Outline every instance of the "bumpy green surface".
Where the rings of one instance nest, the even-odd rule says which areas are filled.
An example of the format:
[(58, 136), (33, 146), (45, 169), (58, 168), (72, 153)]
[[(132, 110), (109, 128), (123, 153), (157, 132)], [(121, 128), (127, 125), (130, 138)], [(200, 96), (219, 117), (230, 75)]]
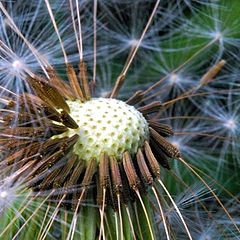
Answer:
[(79, 139), (74, 148), (74, 152), (82, 159), (87, 161), (93, 158), (99, 159), (100, 152), (104, 152), (111, 156), (115, 156), (118, 160), (121, 159), (123, 153), (127, 150), (132, 154), (136, 153), (138, 148), (142, 146), (144, 141), (149, 138), (148, 125), (143, 115), (132, 106), (128, 105), (122, 101), (114, 99), (100, 98), (96, 98), (83, 103), (79, 101), (67, 101), (70, 108), (70, 115), (75, 120), (79, 127), (78, 129), (69, 129), (67, 136), (71, 136), (76, 133), (79, 135)]

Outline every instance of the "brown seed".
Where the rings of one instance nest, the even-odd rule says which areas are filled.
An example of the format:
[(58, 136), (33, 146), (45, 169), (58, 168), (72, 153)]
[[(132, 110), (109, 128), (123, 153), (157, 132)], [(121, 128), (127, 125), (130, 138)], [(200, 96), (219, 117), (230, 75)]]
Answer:
[(76, 96), (82, 101), (86, 100), (85, 99), (83, 95), (83, 92), (79, 83), (77, 77), (75, 70), (74, 70), (72, 65), (68, 64), (67, 65), (67, 73), (70, 84), (71, 85), (73, 90), (75, 94), (75, 96)]
[(111, 98), (116, 98), (125, 80), (125, 75), (120, 75), (117, 79), (117, 80), (112, 91), (109, 96)]
[(50, 83), (48, 83), (42, 79), (38, 78), (33, 78), (29, 76), (27, 79), (30, 85), (38, 96), (44, 101), (57, 108), (63, 109), (64, 111), (68, 112), (70, 111), (69, 107), (65, 101), (65, 100), (63, 97), (56, 88), (50, 85)]
[(149, 164), (147, 165), (150, 167), (151, 171), (156, 178), (159, 178), (160, 176), (160, 167), (157, 160), (156, 159), (153, 153), (152, 152), (151, 148), (147, 140), (146, 142), (145, 140), (144, 145), (144, 150)]
[(170, 170), (170, 166), (168, 160), (168, 156), (166, 156), (166, 155), (159, 146), (158, 143), (156, 143), (154, 139), (150, 138), (150, 141), (151, 149), (154, 155), (162, 167), (166, 168), (166, 169)]
[(125, 172), (127, 176), (130, 187), (134, 190), (137, 190), (139, 188), (140, 182), (140, 181), (137, 174), (135, 169), (130, 155), (127, 151), (123, 153), (123, 165)]
[(148, 185), (152, 185), (153, 181), (152, 175), (151, 174), (145, 161), (144, 155), (143, 154), (140, 148), (139, 147), (137, 154), (137, 160), (138, 166), (142, 176), (143, 176), (144, 180)]
[(138, 91), (126, 101), (126, 104), (130, 105), (134, 105), (138, 103), (142, 100), (144, 96), (143, 91), (140, 90)]
[(201, 79), (200, 81), (200, 85), (204, 86), (205, 85), (209, 84), (212, 80), (213, 82), (214, 77), (216, 77), (216, 76), (221, 70), (226, 63), (226, 61), (224, 60), (222, 60), (220, 61), (210, 68), (204, 75)]
[(14, 163), (19, 161), (25, 157), (31, 157), (29, 156), (34, 155), (38, 152), (39, 144), (40, 143), (32, 143), (27, 147), (22, 147), (21, 149), (17, 150), (16, 148), (14, 152), (10, 152), (8, 156), (6, 157), (5, 158), (4, 162), (5, 162), (9, 165), (15, 164)]
[(99, 177), (100, 187), (103, 188), (107, 188), (109, 184), (110, 179), (109, 170), (109, 158), (106, 153), (102, 153), (100, 154), (99, 169)]
[(134, 201), (136, 196), (134, 191), (131, 187), (129, 183), (128, 178), (126, 173), (122, 162), (118, 164), (121, 176), (122, 188), (121, 196), (120, 194), (123, 203), (126, 204), (128, 204), (129, 201)]
[(37, 117), (41, 116), (48, 117), (48, 118), (56, 121), (60, 121), (60, 115), (52, 106), (45, 102), (37, 96), (30, 94), (24, 93), (26, 94), (22, 94), (19, 98), (19, 103), (22, 109), (22, 110), (20, 108), (20, 112), (23, 111), (26, 111), (26, 106), (28, 110), (29, 111)]
[(66, 179), (66, 178), (70, 176), (70, 173), (72, 176), (72, 173), (71, 172), (74, 166), (75, 165), (80, 164), (80, 165), (75, 167), (74, 169), (75, 169), (80, 166), (80, 171), (84, 166), (83, 161), (79, 160), (77, 155), (72, 154), (74, 155), (68, 159), (65, 164), (61, 169), (61, 171), (58, 176), (55, 177), (54, 182), (54, 188), (56, 187), (60, 187), (62, 186)]
[(156, 102), (153, 102), (149, 104), (142, 107), (138, 108), (138, 112), (139, 111), (143, 114), (148, 114), (156, 112), (158, 112), (162, 106), (162, 104), (158, 101), (154, 101)]
[[(79, 182), (80, 182), (80, 178), (81, 176), (84, 172), (86, 168), (85, 162), (83, 160), (79, 160), (79, 161), (75, 167), (72, 173), (69, 177), (69, 179), (65, 181), (64, 187), (66, 188), (66, 193), (71, 194), (73, 194), (72, 199), (72, 209), (75, 209), (79, 198), (80, 192), (82, 192), (82, 188), (77, 187)], [(86, 172), (85, 173), (86, 175)], [(85, 190), (85, 187), (84, 188)]]
[(172, 129), (169, 125), (163, 124), (153, 120), (148, 120), (148, 123), (150, 127), (151, 127), (161, 135), (161, 136), (166, 137), (173, 135), (174, 133)]
[(117, 194), (121, 193), (123, 189), (122, 188), (122, 183), (120, 171), (118, 163), (115, 157), (111, 156), (110, 159), (111, 176), (113, 185), (113, 189)]
[[(59, 183), (64, 183), (64, 187), (68, 188), (67, 189), (71, 190), (71, 188), (76, 187), (77, 184), (79, 179), (80, 179), (81, 174), (85, 171), (86, 167), (85, 162), (82, 160), (80, 158), (78, 162), (75, 162), (76, 164), (73, 169), (73, 172), (68, 176), (69, 178), (68, 180), (62, 181), (61, 178)], [(55, 182), (55, 185), (57, 185), (57, 182)]]
[[(64, 154), (60, 149), (59, 151), (55, 152), (48, 157), (42, 160), (34, 167), (29, 176), (32, 180), (29, 184), (34, 184), (39, 181), (42, 180), (45, 174), (49, 168), (50, 168), (59, 161), (60, 161)], [(50, 173), (52, 170), (49, 171), (49, 172)]]
[(73, 129), (77, 129), (79, 127), (78, 125), (67, 112), (63, 111), (61, 113), (61, 122), (66, 126)]
[(47, 190), (54, 182), (57, 176), (59, 176), (60, 173), (62, 168), (60, 167), (56, 168), (58, 169), (51, 170), (50, 174), (43, 178), (43, 181), (39, 184), (39, 188), (42, 190)]
[(88, 100), (92, 97), (91, 96), (88, 80), (87, 75), (87, 68), (85, 62), (81, 61), (80, 60), (79, 69), (79, 78), (84, 91), (85, 98)]
[[(123, 189), (123, 185), (122, 181), (121, 176), (119, 165), (119, 164), (116, 159), (117, 158), (113, 157), (114, 156), (110, 157), (110, 162), (111, 178), (110, 193), (112, 201), (112, 204), (113, 208), (115, 211), (118, 210), (118, 197), (122, 198)], [(125, 191), (126, 193), (126, 189), (124, 189)]]
[(64, 98), (69, 98), (67, 99), (75, 100), (76, 98), (72, 92), (72, 90), (69, 85), (64, 82), (57, 74), (54, 68), (51, 67), (50, 69), (49, 67), (46, 69), (50, 79), (49, 79), (52, 86), (55, 86)]
[(96, 171), (97, 167), (97, 163), (96, 159), (92, 159), (88, 164), (86, 170), (82, 183), (82, 186), (85, 187), (89, 187), (91, 183), (92, 178)]
[(150, 127), (149, 130), (150, 130), (150, 134), (155, 141), (165, 154), (171, 158), (179, 158), (181, 156), (180, 152), (175, 146), (170, 143), (163, 137), (157, 133), (154, 129)]

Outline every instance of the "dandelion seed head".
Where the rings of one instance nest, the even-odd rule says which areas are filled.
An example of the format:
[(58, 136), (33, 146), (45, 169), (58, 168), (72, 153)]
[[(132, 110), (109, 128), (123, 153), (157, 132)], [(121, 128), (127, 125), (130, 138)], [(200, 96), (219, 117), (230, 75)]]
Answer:
[(138, 148), (142, 146), (144, 141), (148, 139), (148, 125), (143, 115), (132, 106), (127, 105), (123, 101), (112, 99), (96, 98), (82, 104), (80, 101), (68, 102), (71, 110), (71, 117), (78, 123), (79, 129), (69, 130), (67, 134), (73, 136), (76, 132), (79, 136), (79, 139), (74, 148), (75, 153), (83, 159), (88, 161), (93, 158), (98, 159), (101, 152), (105, 152), (110, 156), (114, 155), (117, 159), (121, 159), (122, 155), (125, 151), (130, 151), (131, 154), (135, 154)]

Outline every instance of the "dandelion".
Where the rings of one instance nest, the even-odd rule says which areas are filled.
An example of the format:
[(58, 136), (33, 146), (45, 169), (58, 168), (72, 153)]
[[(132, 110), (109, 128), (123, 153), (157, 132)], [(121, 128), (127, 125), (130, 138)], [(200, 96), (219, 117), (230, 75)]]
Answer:
[[(45, 1), (37, 3), (0, 3), (1, 16), (0, 67), (3, 71), (0, 81), (0, 144), (1, 162), (0, 203), (1, 225), (0, 238), (22, 239), (26, 238), (41, 239), (169, 239), (176, 238), (191, 239), (212, 236), (215, 232), (223, 232), (228, 236), (235, 236), (240, 232), (234, 211), (225, 206), (226, 201), (220, 198), (221, 193), (232, 198), (232, 203), (238, 205), (240, 201), (211, 175), (217, 170), (219, 176), (222, 169), (215, 166), (219, 152), (224, 162), (228, 160), (223, 153), (233, 156), (232, 149), (238, 149), (237, 143), (231, 149), (224, 140), (229, 137), (236, 143), (238, 124), (235, 102), (226, 106), (226, 92), (231, 97), (234, 86), (228, 85), (217, 90), (214, 84), (227, 61), (222, 58), (226, 40), (222, 41), (222, 34), (203, 33), (208, 37), (201, 43), (190, 47), (185, 37), (191, 38), (199, 29), (190, 30), (191, 24), (200, 19), (205, 8), (210, 8), (215, 13), (221, 11), (220, 6), (199, 2), (200, 8), (187, 1), (181, 11), (179, 1), (175, 4), (139, 1), (139, 3), (94, 1)], [(204, 217), (209, 221), (222, 225), (218, 219), (220, 215), (227, 219), (229, 228), (221, 231), (217, 228), (208, 233), (208, 223), (199, 228), (195, 222)], [(192, 8), (193, 19), (187, 19), (187, 30), (182, 37), (174, 25), (186, 19), (185, 12)], [(130, 78), (135, 79), (144, 87), (133, 86), (122, 94), (122, 89)], [(211, 51), (216, 51), (206, 63), (196, 64), (204, 53)], [(143, 82), (145, 70), (148, 76), (156, 81), (152, 84)], [(210, 102), (212, 94), (216, 94), (216, 105)], [(209, 104), (204, 106), (200, 102), (207, 97)], [(124, 9), (131, 9), (130, 13), (124, 13)], [(146, 62), (149, 52), (152, 57)], [(200, 180), (201, 187), (195, 187)], [(215, 218), (214, 207), (218, 210)], [(140, 67), (141, 58), (145, 59)]]

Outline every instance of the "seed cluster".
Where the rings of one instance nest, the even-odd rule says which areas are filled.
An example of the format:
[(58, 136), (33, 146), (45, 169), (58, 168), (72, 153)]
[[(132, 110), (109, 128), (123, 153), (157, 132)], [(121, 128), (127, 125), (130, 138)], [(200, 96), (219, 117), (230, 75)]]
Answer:
[(113, 156), (118, 160), (122, 159), (122, 154), (127, 150), (131, 155), (136, 154), (139, 147), (143, 146), (144, 141), (149, 138), (148, 124), (142, 114), (133, 107), (128, 105), (122, 101), (114, 99), (96, 98), (83, 103), (79, 100), (71, 101), (67, 101), (70, 108), (70, 114), (80, 128), (75, 129), (69, 129), (66, 136), (71, 136), (75, 134), (79, 134), (79, 139), (74, 147), (74, 152), (82, 159), (88, 161), (94, 158), (98, 161), (100, 154), (104, 152), (108, 154), (108, 156)]

